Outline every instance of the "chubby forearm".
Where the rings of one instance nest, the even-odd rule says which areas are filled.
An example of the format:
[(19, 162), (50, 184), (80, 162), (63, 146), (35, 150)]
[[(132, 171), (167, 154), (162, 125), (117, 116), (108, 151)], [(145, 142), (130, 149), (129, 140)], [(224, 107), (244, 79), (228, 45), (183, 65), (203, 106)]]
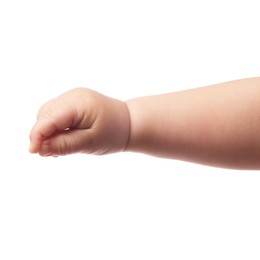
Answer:
[(133, 99), (126, 102), (130, 116), (131, 128), (129, 142), (125, 150), (144, 153), (156, 156), (187, 161), (220, 167), (240, 169), (260, 169), (260, 78), (252, 78), (248, 79), (238, 80), (210, 86), (161, 95), (144, 97)]

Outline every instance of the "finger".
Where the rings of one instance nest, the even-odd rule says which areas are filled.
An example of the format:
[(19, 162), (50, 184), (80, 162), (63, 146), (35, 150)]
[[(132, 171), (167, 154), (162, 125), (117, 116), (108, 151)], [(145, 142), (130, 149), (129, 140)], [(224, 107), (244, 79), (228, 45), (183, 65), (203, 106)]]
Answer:
[(66, 155), (81, 152), (88, 150), (89, 150), (90, 153), (93, 147), (90, 146), (90, 142), (92, 134), (93, 131), (91, 129), (87, 130), (80, 129), (75, 129), (71, 130), (63, 131), (51, 136), (51, 137), (44, 140), (41, 145), (39, 150), (39, 154), (42, 156), (53, 156)]
[(41, 117), (39, 117), (36, 123), (32, 129), (30, 135), (30, 139), (31, 143), (29, 149), (30, 153), (38, 153), (42, 144), (44, 140), (57, 133), (66, 129), (73, 127), (74, 123), (74, 119), (76, 118), (75, 111), (76, 110), (70, 107), (64, 107), (55, 109), (55, 107), (48, 109)]

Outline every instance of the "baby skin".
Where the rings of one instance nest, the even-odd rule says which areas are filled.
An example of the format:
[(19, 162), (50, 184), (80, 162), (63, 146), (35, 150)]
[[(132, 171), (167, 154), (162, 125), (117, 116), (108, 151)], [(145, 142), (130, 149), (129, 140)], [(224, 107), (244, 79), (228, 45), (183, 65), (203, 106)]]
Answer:
[(93, 90), (85, 88), (75, 88), (45, 103), (39, 110), (36, 122), (31, 131), (29, 152), (45, 156), (58, 156), (76, 153), (81, 153), (101, 155), (125, 151), (137, 152), (159, 157), (185, 161), (218, 167), (237, 169), (260, 169), (260, 77), (256, 77), (226, 82), (214, 85), (176, 92), (136, 98), (125, 101), (118, 100), (104, 95)]

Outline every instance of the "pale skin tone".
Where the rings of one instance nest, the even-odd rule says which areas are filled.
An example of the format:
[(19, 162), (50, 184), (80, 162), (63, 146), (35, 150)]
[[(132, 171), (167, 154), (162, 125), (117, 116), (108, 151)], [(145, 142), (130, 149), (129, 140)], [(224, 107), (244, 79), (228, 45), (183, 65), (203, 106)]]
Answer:
[(31, 145), (29, 151), (33, 153), (38, 153), (43, 156), (54, 156), (67, 155), (72, 153), (105, 154), (125, 151), (138, 152), (160, 157), (186, 161), (218, 167), (238, 169), (260, 169), (260, 77), (237, 80), (209, 86), (165, 94), (136, 98), (124, 102), (101, 94), (92, 90), (84, 88), (73, 89), (46, 103), (39, 110), (37, 120), (31, 131), (30, 136)]

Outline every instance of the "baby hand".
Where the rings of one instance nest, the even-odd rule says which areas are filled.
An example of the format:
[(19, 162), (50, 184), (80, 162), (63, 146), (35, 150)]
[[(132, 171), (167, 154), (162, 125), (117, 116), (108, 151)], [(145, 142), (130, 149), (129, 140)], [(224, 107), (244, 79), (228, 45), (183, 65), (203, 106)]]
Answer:
[(130, 122), (128, 109), (126, 103), (103, 95), (92, 90), (84, 88), (77, 88), (69, 91), (54, 99), (49, 101), (42, 106), (38, 113), (37, 120), (30, 133), (30, 139), (31, 143), (29, 149), (30, 153), (38, 153), (42, 156), (52, 156), (65, 155), (74, 153), (105, 154), (122, 151), (127, 145), (129, 137), (130, 127)]

